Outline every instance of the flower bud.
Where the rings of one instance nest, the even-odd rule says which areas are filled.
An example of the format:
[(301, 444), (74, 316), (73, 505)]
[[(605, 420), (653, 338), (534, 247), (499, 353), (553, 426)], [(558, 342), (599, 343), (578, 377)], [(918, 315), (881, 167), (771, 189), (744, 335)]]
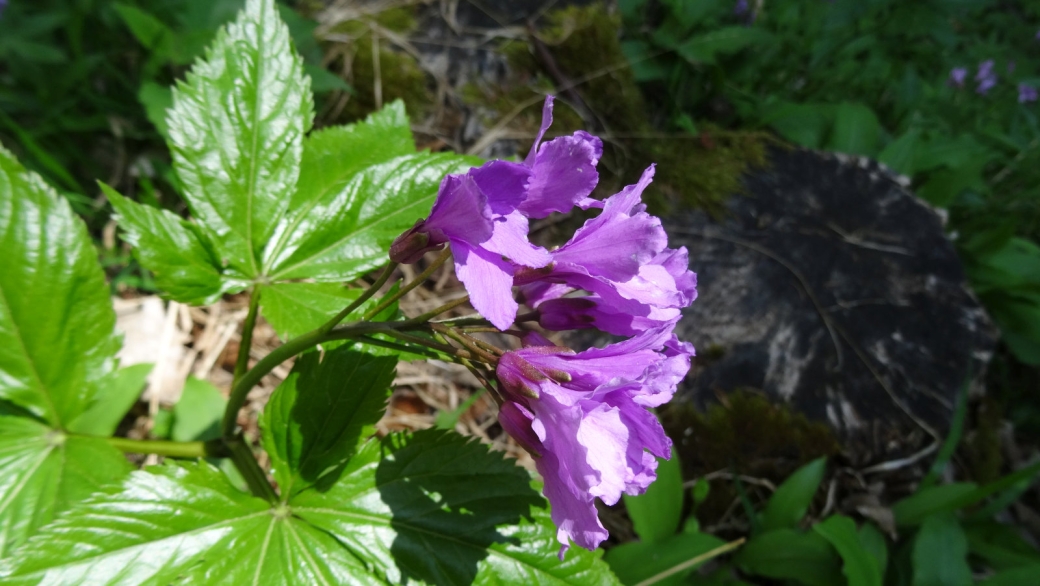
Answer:
[(442, 243), (430, 244), (430, 234), (423, 229), (425, 225), (425, 220), (419, 219), (413, 227), (396, 238), (390, 247), (389, 254), (391, 261), (402, 264), (411, 264), (417, 262), (426, 253), (439, 247)]

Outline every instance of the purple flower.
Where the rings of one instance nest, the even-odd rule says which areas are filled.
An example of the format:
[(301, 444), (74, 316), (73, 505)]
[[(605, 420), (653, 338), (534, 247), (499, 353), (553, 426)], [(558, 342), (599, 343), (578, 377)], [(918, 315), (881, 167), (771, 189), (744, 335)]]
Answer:
[(958, 88), (963, 87), (968, 71), (967, 68), (961, 67), (956, 67), (951, 69), (948, 83), (953, 86)]
[(507, 329), (514, 321), (518, 307), (511, 291), (514, 273), (524, 267), (538, 269), (552, 262), (547, 251), (528, 242), (528, 218), (543, 218), (554, 212), (567, 212), (577, 205), (584, 208), (603, 206), (589, 196), (599, 180), (595, 167), (603, 152), (600, 139), (581, 131), (542, 143), (542, 139), (552, 122), (553, 97), (545, 99), (541, 129), (525, 162), (491, 161), (462, 175), (449, 175), (442, 183), (430, 216), (397, 238), (390, 249), (390, 260), (406, 264), (414, 263), (427, 252), (449, 242), (455, 259), (456, 274), (465, 286), (477, 311), (500, 329)]
[[(651, 165), (637, 184), (629, 186), (606, 200), (601, 214), (585, 223), (566, 244), (551, 253), (554, 263), (542, 269), (517, 271), (515, 282), (520, 286), (526, 303), (541, 312), (543, 305), (548, 306), (539, 318), (545, 328), (555, 329), (582, 324), (618, 335), (632, 335), (648, 327), (673, 323), (679, 318), (678, 310), (689, 305), (696, 298), (696, 275), (689, 270), (686, 248), (667, 249), (667, 237), (659, 219), (646, 213), (640, 194), (652, 180), (654, 169)], [(591, 297), (563, 297), (577, 290), (589, 292)], [(583, 312), (567, 317), (562, 313), (569, 308)]]
[(8, 0), (0, 0), (0, 17), (2, 17), (3, 13), (7, 7), (8, 3)]
[(978, 83), (976, 90), (977, 93), (984, 95), (995, 86), (998, 80), (997, 76), (993, 71), (994, 61), (991, 59), (980, 63), (975, 79)]
[(538, 344), (504, 354), (495, 370), (504, 399), (499, 417), (504, 429), (536, 457), (536, 466), (544, 481), (544, 493), (550, 502), (552, 519), (557, 526), (561, 560), (572, 539), (579, 546), (593, 550), (609, 535), (598, 519), (594, 498), (613, 506), (623, 494), (641, 495), (656, 477), (656, 457), (670, 458), (671, 442), (650, 409), (671, 400), (677, 385), (689, 370), (693, 347), (678, 341), (668, 326), (647, 331), (631, 339), (599, 349), (594, 348), (578, 353), (552, 345), (536, 334), (528, 341)]
[(482, 191), (470, 172), (464, 175), (448, 175), (442, 182), (430, 216), (397, 238), (390, 249), (390, 260), (403, 263), (414, 263), (426, 252), (447, 243), (451, 246), (457, 276), (466, 286), (472, 305), (498, 329), (507, 329), (514, 321), (518, 307), (512, 296), (513, 277), (519, 265), (542, 268), (552, 262), (548, 252), (527, 241), (528, 223), (524, 216), (499, 199)]
[(555, 212), (568, 212), (576, 205), (584, 209), (602, 206), (601, 202), (588, 198), (598, 182), (596, 166), (602, 154), (602, 141), (584, 131), (577, 131), (570, 136), (561, 136), (542, 144), (542, 138), (552, 123), (553, 97), (547, 96), (543, 106), (543, 117), (540, 129), (532, 148), (524, 162), (494, 161), (472, 171), (474, 178), (483, 190), (502, 201), (507, 202), (528, 218), (544, 218)]
[(735, 15), (741, 16), (745, 14), (749, 11), (749, 5), (747, 0), (738, 0), (734, 6), (733, 11)]
[(1025, 83), (1020, 83), (1018, 86), (1018, 103), (1024, 103), (1037, 101), (1038, 97), (1038, 89)]

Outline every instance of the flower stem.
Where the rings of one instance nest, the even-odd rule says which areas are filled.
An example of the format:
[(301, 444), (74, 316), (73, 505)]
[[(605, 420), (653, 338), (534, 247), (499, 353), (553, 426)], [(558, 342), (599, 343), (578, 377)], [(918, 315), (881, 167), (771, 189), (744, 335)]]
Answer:
[(104, 440), (113, 447), (125, 453), (154, 454), (170, 457), (189, 458), (214, 457), (226, 457), (231, 455), (221, 440), (182, 442), (159, 440), (140, 440), (118, 437), (108, 437)]
[(405, 321), (412, 323), (425, 323), (434, 317), (466, 303), (469, 301), (469, 296), (466, 295), (462, 297), (451, 301), (421, 315), (407, 320)]
[(477, 344), (475, 339), (463, 335), (452, 328), (445, 327), (439, 324), (430, 324), (430, 328), (454, 340), (462, 345), (476, 356), (480, 357), (483, 361), (492, 364), (497, 364), (498, 357), (482, 348), (479, 344)]
[(259, 308), (260, 290), (254, 288), (251, 295), (248, 313), (245, 320), (233, 377), (233, 381), (237, 382), (244, 374), (248, 366), (248, 361), (251, 348), (253, 332), (258, 314)]
[(395, 262), (389, 262), (376, 281), (369, 287), (355, 300), (320, 328), (318, 330), (326, 334), (330, 331), (344, 319), (371, 297), (386, 283), (390, 276), (399, 264)]
[(362, 320), (368, 320), (377, 315), (392, 304), (427, 280), (428, 277), (450, 258), (451, 254), (450, 247), (446, 247), (433, 263), (412, 281), (403, 287), (396, 293), (385, 299), (376, 307), (370, 310), (363, 316)]
[(267, 479), (266, 475), (260, 467), (248, 444), (242, 436), (238, 435), (234, 439), (224, 441), (230, 452), (230, 456), (237, 469), (241, 473), (252, 493), (256, 496), (274, 503), (278, 500), (278, 496)]

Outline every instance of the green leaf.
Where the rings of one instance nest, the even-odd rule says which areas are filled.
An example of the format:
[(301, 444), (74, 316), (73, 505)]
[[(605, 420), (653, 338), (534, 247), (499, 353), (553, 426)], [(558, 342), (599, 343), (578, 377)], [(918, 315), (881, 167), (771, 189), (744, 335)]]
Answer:
[(248, 0), (236, 20), (218, 33), (203, 59), (195, 64), (184, 83), (178, 83), (173, 92), (174, 104), (167, 119), (172, 155), (184, 195), (194, 215), (207, 230), (222, 257), (247, 278), (261, 275), (260, 255), (287, 209), (298, 178), (303, 136), (312, 124), (313, 106), (309, 80), (303, 74), (302, 61), (292, 48), (288, 30), (280, 19), (274, 0)]
[(885, 576), (888, 564), (888, 545), (883, 534), (875, 525), (869, 522), (866, 522), (860, 527), (858, 536), (863, 548), (874, 557), (881, 576)]
[(882, 586), (883, 574), (876, 558), (863, 546), (854, 521), (847, 517), (840, 515), (834, 515), (813, 526), (813, 530), (825, 538), (837, 550), (843, 561), (843, 572), (847, 578), (849, 586)]
[(93, 493), (104, 483), (118, 480), (132, 469), (124, 456), (99, 438), (70, 437), (29, 418), (0, 416), (0, 560), (40, 527), (50, 522), (55, 514)]
[[(681, 468), (677, 451), (673, 450), (671, 460), (658, 458), (657, 480), (650, 485), (644, 494), (635, 497), (628, 495), (623, 496), (626, 509), (633, 522), (634, 528), (641, 541), (647, 544), (660, 542), (675, 534), (681, 520), (684, 492), (682, 484)], [(653, 572), (647, 575), (653, 575), (658, 572)]]
[(819, 486), (822, 481), (826, 465), (826, 458), (821, 457), (803, 466), (797, 470), (781, 484), (770, 498), (762, 514), (762, 528), (766, 531), (783, 528), (795, 528), (805, 515)]
[(997, 570), (1002, 570), (1040, 564), (1040, 551), (1023, 538), (1018, 528), (988, 520), (964, 525), (964, 531), (968, 540), (970, 553), (984, 560), (992, 567)]
[(768, 125), (786, 139), (807, 148), (820, 148), (831, 122), (831, 116), (828, 108), (822, 105), (814, 104), (799, 104), (787, 102), (783, 102), (766, 108), (762, 117), (762, 123)]
[(284, 244), (271, 255), (271, 278), (277, 280), (308, 278), (323, 282), (349, 281), (386, 262), (387, 251), (394, 238), (429, 213), (440, 183), (445, 174), (464, 172), (476, 161), (472, 158), (451, 154), (435, 154), (421, 153), (398, 157), (388, 162), (371, 166), (347, 180), (323, 192), (320, 197), (305, 204), (299, 214), (292, 212), (289, 217), (297, 218), (296, 227), (287, 231)]
[(377, 583), (354, 558), (327, 535), (292, 517), (283, 509), (272, 509), (266, 501), (251, 496), (231, 486), (221, 472), (206, 462), (194, 464), (171, 464), (131, 474), (119, 490), (96, 496), (51, 525), (17, 555), (0, 568), (5, 584), (132, 584), (176, 582), (190, 584), (320, 584), (351, 583)]
[(99, 494), (61, 517), (0, 565), (3, 584), (165, 584), (170, 582), (208, 584), (382, 584), (386, 582), (445, 584), (613, 584), (617, 582), (597, 553), (571, 550), (562, 562), (557, 557), (556, 531), (544, 510), (531, 508), (541, 502), (524, 471), (483, 446), (453, 434), (422, 432), (366, 442), (333, 486), (324, 491), (308, 489), (284, 503), (271, 504), (235, 489), (217, 469), (205, 462), (167, 465), (133, 473), (122, 485)]
[(772, 40), (772, 35), (761, 28), (738, 26), (729, 26), (699, 35), (682, 42), (677, 48), (678, 54), (691, 63), (715, 63), (717, 56), (736, 53), (752, 45)]
[(227, 401), (223, 394), (209, 382), (189, 376), (184, 385), (181, 396), (173, 409), (173, 419), (171, 429), (171, 439), (179, 442), (212, 440), (220, 436), (220, 424)]
[(128, 366), (113, 373), (106, 382), (101, 385), (87, 410), (73, 421), (69, 426), (70, 431), (94, 436), (107, 437), (114, 435), (119, 423), (137, 401), (146, 383), (146, 379), (154, 365), (149, 363)]
[(557, 556), (556, 529), (540, 505), (542, 498), (530, 487), (528, 473), (479, 444), (450, 432), (426, 431), (409, 436), (401, 434), (366, 443), (350, 461), (336, 484), (325, 491), (307, 490), (292, 499), (293, 514), (327, 531), (385, 580), (396, 584), (411, 580), (434, 584), (613, 584), (617, 582), (606, 565), (599, 560), (600, 553), (571, 548), (562, 562)]
[(385, 411), (395, 373), (397, 359), (390, 357), (377, 357), (342, 346), (327, 353), (309, 352), (298, 358), (288, 378), (279, 385), (267, 404), (260, 423), (263, 431), (264, 445), (271, 458), (274, 474), (284, 500), (322, 481), (323, 477), (337, 471), (353, 454), (358, 444), (374, 433), (376, 424)]
[(137, 94), (138, 100), (145, 109), (146, 116), (163, 138), (169, 140), (169, 131), (166, 122), (167, 112), (173, 105), (173, 98), (172, 89), (147, 80), (141, 84)]
[(735, 560), (738, 566), (747, 573), (776, 579), (794, 580), (810, 586), (836, 586), (845, 584), (841, 570), (841, 561), (834, 549), (825, 538), (814, 532), (802, 532), (791, 529), (780, 529), (760, 534), (752, 538), (738, 553)]
[(1037, 577), (1040, 576), (1040, 564), (1023, 567), (1003, 571), (979, 583), (979, 586), (1034, 586), (1037, 582)]
[[(725, 544), (722, 540), (704, 533), (685, 533), (670, 536), (657, 542), (631, 542), (620, 545), (608, 550), (604, 557), (622, 584), (629, 585), (638, 584), (646, 580)], [(682, 584), (684, 579), (698, 566), (692, 566), (654, 584)]]
[(911, 176), (915, 169), (915, 159), (921, 134), (919, 130), (913, 129), (908, 131), (887, 145), (878, 156), (879, 161), (883, 163), (897, 173)]
[(107, 285), (90, 238), (82, 221), (74, 215), (65, 199), (61, 197), (38, 176), (25, 170), (10, 153), (0, 148), (0, 262), (0, 399), (7, 399), (41, 417), (54, 426), (66, 425), (86, 410), (98, 386), (115, 367), (114, 356), (120, 344), (114, 330), (115, 320)]
[(205, 305), (216, 303), (224, 293), (239, 292), (249, 284), (245, 281), (224, 274), (218, 260), (211, 255), (208, 244), (198, 227), (167, 211), (130, 201), (105, 184), (99, 183), (103, 192), (113, 206), (117, 222), (123, 232), (123, 238), (134, 246), (134, 255), (142, 265), (154, 274), (157, 287), (169, 298), (192, 305)]
[[(322, 325), (359, 297), (363, 289), (349, 289), (337, 283), (275, 283), (261, 287), (261, 305), (263, 315), (275, 330), (281, 339), (287, 340), (308, 332)], [(364, 309), (372, 306), (371, 302), (367, 302), (353, 314), (363, 313)]]
[(140, 9), (130, 5), (120, 3), (116, 3), (112, 6), (134, 36), (143, 46), (157, 53), (165, 54), (171, 52), (173, 33), (164, 23), (154, 16)]
[(977, 485), (973, 483), (950, 483), (920, 490), (894, 504), (892, 510), (895, 519), (899, 525), (917, 525), (936, 512), (956, 509), (958, 504), (966, 495), (970, 495), (977, 489)]
[(877, 147), (881, 131), (880, 123), (874, 111), (866, 105), (860, 103), (842, 102), (836, 110), (835, 120), (828, 146), (829, 150), (850, 154), (872, 156), (877, 155)]
[(898, 525), (912, 525), (922, 522), (924, 518), (938, 512), (953, 511), (975, 504), (994, 494), (1002, 492), (1018, 485), (1022, 482), (1034, 479), (1040, 472), (1040, 461), (978, 488), (974, 483), (954, 483), (947, 485), (932, 487), (918, 492), (896, 503), (891, 509)]
[(952, 512), (942, 512), (931, 516), (924, 520), (914, 542), (912, 558), (913, 564), (913, 586), (968, 586), (972, 584), (972, 573), (967, 561), (968, 543), (960, 524)]

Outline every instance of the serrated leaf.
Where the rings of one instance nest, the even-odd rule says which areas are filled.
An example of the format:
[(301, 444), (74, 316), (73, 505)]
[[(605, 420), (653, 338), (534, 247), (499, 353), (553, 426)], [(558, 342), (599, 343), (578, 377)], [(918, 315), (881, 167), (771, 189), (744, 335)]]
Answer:
[(134, 255), (142, 265), (154, 274), (157, 286), (167, 297), (186, 304), (205, 305), (215, 303), (223, 294), (241, 291), (249, 284), (245, 280), (225, 274), (217, 259), (213, 258), (199, 228), (169, 212), (127, 200), (107, 185), (100, 183), (101, 188), (116, 212), (115, 217), (125, 240), (134, 246)]
[(735, 559), (738, 566), (747, 573), (777, 579), (793, 580), (812, 586), (836, 586), (845, 584), (841, 571), (840, 559), (833, 547), (821, 536), (814, 532), (802, 532), (791, 529), (778, 529), (755, 536), (740, 550)]
[(343, 346), (322, 355), (317, 352), (308, 352), (298, 358), (288, 378), (279, 385), (267, 404), (261, 420), (265, 449), (271, 457), (274, 474), (284, 500), (322, 481), (323, 477), (337, 471), (353, 454), (358, 444), (375, 432), (374, 427), (385, 411), (395, 373), (396, 359), (391, 357), (377, 357)]
[(132, 469), (124, 456), (99, 438), (69, 437), (29, 418), (0, 416), (0, 558), (5, 557), (13, 547), (17, 546), (40, 527), (50, 522), (55, 514), (90, 495), (104, 483), (116, 481)]
[(220, 471), (203, 461), (196, 464), (172, 464), (132, 473), (119, 490), (94, 497), (62, 517), (0, 568), (5, 584), (95, 584), (100, 585), (158, 583), (215, 584), (294, 584), (375, 583), (346, 551), (327, 535), (231, 486)]
[(818, 458), (798, 469), (781, 484), (770, 498), (762, 514), (762, 528), (766, 531), (782, 528), (795, 528), (806, 513), (819, 486), (822, 481), (826, 465), (826, 458)]
[(56, 426), (67, 425), (86, 409), (100, 383), (114, 368), (119, 341), (114, 331), (115, 317), (104, 276), (83, 222), (73, 214), (66, 200), (60, 196), (37, 175), (26, 171), (9, 152), (0, 148), (0, 251), (0, 357), (0, 398), (10, 400)]
[(154, 365), (149, 362), (125, 367), (113, 373), (106, 382), (102, 383), (88, 408), (69, 425), (69, 430), (78, 433), (102, 437), (112, 436), (123, 418), (141, 395), (147, 377)]
[[(658, 458), (657, 479), (649, 486), (644, 494), (637, 496), (623, 495), (625, 506), (637, 534), (642, 542), (649, 544), (663, 541), (675, 534), (681, 520), (684, 494), (680, 464), (677, 451), (673, 450), (671, 460)], [(648, 576), (656, 574), (652, 571)]]
[(181, 396), (172, 411), (171, 440), (182, 442), (211, 440), (220, 436), (220, 424), (227, 400), (217, 388), (207, 381), (189, 375), (184, 385)]
[(311, 134), (304, 143), (299, 183), (292, 197), (288, 212), (279, 225), (264, 254), (266, 269), (275, 266), (292, 252), (292, 242), (298, 241), (313, 229), (316, 209), (345, 189), (352, 178), (368, 167), (416, 152), (403, 102), (398, 100), (356, 124), (327, 128)]
[(440, 183), (446, 174), (463, 172), (474, 164), (474, 158), (450, 154), (419, 153), (395, 158), (388, 162), (374, 165), (355, 175), (339, 188), (327, 190), (310, 208), (308, 213), (285, 238), (285, 244), (271, 261), (271, 279), (278, 280), (309, 278), (324, 282), (338, 282), (349, 281), (386, 262), (387, 251), (393, 239), (429, 213)]
[[(276, 283), (260, 287), (262, 313), (282, 340), (287, 340), (308, 332), (320, 326), (329, 320), (361, 295), (362, 289), (349, 289), (335, 283)], [(365, 306), (372, 306), (367, 301)], [(345, 321), (351, 321), (349, 316)]]
[(409, 580), (433, 584), (613, 584), (617, 581), (598, 555), (573, 547), (562, 562), (557, 556), (556, 530), (546, 512), (538, 507), (543, 499), (530, 487), (528, 473), (479, 444), (449, 432), (427, 431), (408, 436), (396, 435), (366, 443), (350, 461), (336, 484), (326, 491), (308, 490), (292, 499), (293, 513), (332, 534), (361, 560), (389, 582), (397, 583)]
[(914, 541), (912, 557), (913, 567), (913, 586), (967, 586), (973, 583), (971, 568), (967, 562), (968, 542), (960, 525), (952, 512), (942, 512), (933, 515), (924, 520)]
[(308, 584), (382, 584), (388, 579), (401, 583), (406, 575), (414, 582), (481, 584), (616, 584), (616, 580), (596, 553), (575, 550), (559, 561), (554, 528), (545, 511), (530, 507), (541, 502), (526, 473), (484, 447), (453, 434), (421, 432), (412, 436), (398, 435), (365, 444), (335, 485), (324, 492), (308, 489), (285, 504), (272, 504), (234, 489), (217, 469), (206, 463), (167, 465), (133, 473), (120, 486), (98, 495), (64, 515), (0, 565), (3, 584), (95, 584), (102, 585), (151, 583)]
[(882, 586), (883, 574), (877, 559), (865, 548), (861, 541), (854, 521), (842, 515), (834, 515), (813, 526), (814, 531), (825, 538), (837, 550), (843, 561), (843, 573), (847, 577), (849, 586)]
[(203, 60), (197, 61), (184, 82), (173, 88), (174, 103), (167, 120), (174, 165), (193, 215), (206, 227), (223, 258), (245, 276), (252, 278), (261, 274), (260, 255), (287, 209), (297, 181), (304, 133), (310, 128), (314, 111), (309, 79), (304, 76), (302, 61), (292, 48), (288, 29), (280, 19), (274, 0), (248, 0), (236, 20), (218, 33)]
[[(725, 544), (721, 539), (704, 533), (687, 533), (671, 536), (659, 542), (631, 542), (614, 547), (606, 552), (605, 558), (622, 583), (628, 585), (635, 585)], [(686, 576), (695, 569), (694, 565), (679, 573), (655, 584), (683, 584)]]

